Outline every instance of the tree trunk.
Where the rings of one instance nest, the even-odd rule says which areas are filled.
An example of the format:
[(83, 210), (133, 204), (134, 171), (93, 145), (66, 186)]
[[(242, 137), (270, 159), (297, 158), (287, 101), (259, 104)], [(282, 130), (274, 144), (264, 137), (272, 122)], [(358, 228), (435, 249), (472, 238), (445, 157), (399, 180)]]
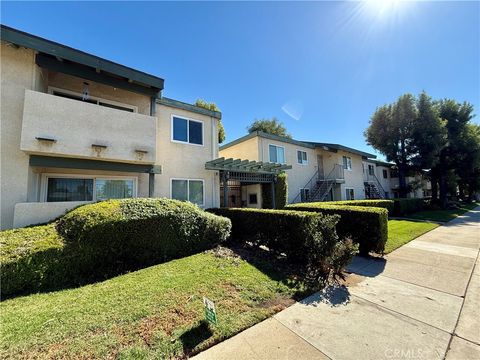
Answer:
[(401, 166), (399, 166), (399, 192), (400, 198), (406, 198), (407, 196), (407, 191), (406, 178), (405, 169), (403, 165)]
[(448, 202), (447, 197), (447, 188), (446, 177), (443, 173), (441, 176), (440, 174), (439, 188), (440, 186), (440, 203), (443, 209), (446, 209), (447, 207)]
[(431, 180), (430, 178), (431, 184), (432, 197), (431, 202), (432, 204), (436, 204), (438, 201), (438, 177), (436, 176), (431, 176)]

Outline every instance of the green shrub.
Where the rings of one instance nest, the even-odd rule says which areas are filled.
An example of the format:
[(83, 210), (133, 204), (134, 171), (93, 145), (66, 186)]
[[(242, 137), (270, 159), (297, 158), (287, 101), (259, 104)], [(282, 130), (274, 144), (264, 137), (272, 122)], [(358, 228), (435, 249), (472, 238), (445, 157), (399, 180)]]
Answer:
[(332, 275), (339, 273), (357, 251), (357, 247), (348, 242), (340, 241), (336, 232), (335, 227), (339, 218), (338, 216), (326, 216), (310, 212), (279, 210), (223, 208), (207, 210), (228, 218), (232, 221), (232, 230), (231, 241), (242, 244), (248, 242), (256, 246), (266, 246), (272, 251), (285, 254), (290, 261), (302, 264), (306, 270), (306, 278), (317, 283), (323, 283)]
[[(286, 206), (288, 198), (288, 190), (287, 173), (282, 173), (278, 175), (276, 184), (275, 185), (275, 209), (282, 209)], [(265, 183), (267, 184), (262, 184), (262, 208), (269, 209), (273, 208), (272, 199), (272, 193), (271, 184)]]
[(228, 237), (231, 227), (230, 220), (208, 213), (189, 203), (166, 199), (127, 199), (106, 201), (83, 206), (72, 210), (55, 223), (50, 225), (12, 230), (0, 233), (0, 240), (9, 250), (2, 260), (2, 295), (7, 295), (79, 285), (107, 278), (126, 271), (134, 270), (208, 249), (223, 241)]
[(393, 215), (394, 205), (394, 200), (373, 199), (371, 200), (367, 199), (365, 200), (357, 200), (335, 201), (331, 201), (323, 203), (326, 205), (335, 205), (354, 206), (373, 207), (384, 208), (388, 210), (389, 215)]
[(340, 219), (337, 225), (337, 233), (342, 238), (349, 238), (355, 243), (359, 244), (359, 249), (360, 253), (365, 255), (370, 252), (383, 253), (386, 242), (388, 238), (388, 214), (387, 210), (383, 208), (354, 206), (332, 205), (330, 203), (318, 202), (303, 203), (287, 205), (286, 209), (301, 211), (310, 211), (333, 215), (340, 215)]
[(393, 214), (396, 216), (405, 216), (405, 215), (424, 210), (426, 206), (425, 200), (420, 198), (402, 198), (400, 199), (394, 199), (394, 205)]

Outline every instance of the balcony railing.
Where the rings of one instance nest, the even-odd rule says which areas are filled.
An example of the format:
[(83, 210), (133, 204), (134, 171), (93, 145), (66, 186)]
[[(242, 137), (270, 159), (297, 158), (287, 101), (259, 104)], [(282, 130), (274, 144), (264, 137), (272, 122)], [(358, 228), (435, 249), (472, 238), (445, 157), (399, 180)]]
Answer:
[(132, 113), (35, 91), (26, 90), (25, 96), (20, 149), (29, 153), (56, 156), (84, 158), (140, 163), (154, 163), (156, 159), (156, 136), (157, 118), (136, 113)]

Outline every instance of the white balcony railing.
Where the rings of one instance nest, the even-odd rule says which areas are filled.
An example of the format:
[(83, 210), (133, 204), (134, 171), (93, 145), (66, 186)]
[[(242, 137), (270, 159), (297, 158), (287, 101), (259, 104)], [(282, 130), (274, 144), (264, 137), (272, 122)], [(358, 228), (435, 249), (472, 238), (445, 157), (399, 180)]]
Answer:
[(28, 153), (70, 157), (152, 164), (156, 161), (156, 133), (157, 121), (155, 117), (114, 109), (34, 91), (26, 90), (25, 96), (20, 149)]

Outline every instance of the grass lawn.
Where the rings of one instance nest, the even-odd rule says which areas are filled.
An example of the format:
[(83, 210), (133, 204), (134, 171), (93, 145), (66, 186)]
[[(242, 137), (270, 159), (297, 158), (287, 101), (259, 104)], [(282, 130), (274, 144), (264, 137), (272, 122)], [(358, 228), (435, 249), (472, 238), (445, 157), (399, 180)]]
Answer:
[[(274, 314), (293, 302), (294, 296), (304, 296), (302, 287), (291, 278), (273, 270), (267, 261), (250, 263), (235, 256), (216, 255), (210, 252), (195, 255), (127, 274), (102, 282), (79, 288), (15, 298), (0, 303), (2, 325), (0, 339), (0, 358), (73, 358), (77, 359), (108, 358), (130, 359), (157, 358), (181, 358), (204, 349)], [(217, 306), (218, 326), (209, 326), (204, 321), (202, 296), (212, 299)]]
[(422, 220), (426, 220), (442, 222), (447, 222), (468, 211), (478, 206), (478, 203), (473, 203), (471, 204), (467, 204), (457, 209), (449, 210), (435, 210), (418, 212), (407, 216), (409, 218)]
[(434, 223), (420, 222), (404, 220), (388, 220), (388, 239), (385, 248), (385, 253), (389, 253), (414, 239), (423, 234), (434, 229), (440, 225)]

